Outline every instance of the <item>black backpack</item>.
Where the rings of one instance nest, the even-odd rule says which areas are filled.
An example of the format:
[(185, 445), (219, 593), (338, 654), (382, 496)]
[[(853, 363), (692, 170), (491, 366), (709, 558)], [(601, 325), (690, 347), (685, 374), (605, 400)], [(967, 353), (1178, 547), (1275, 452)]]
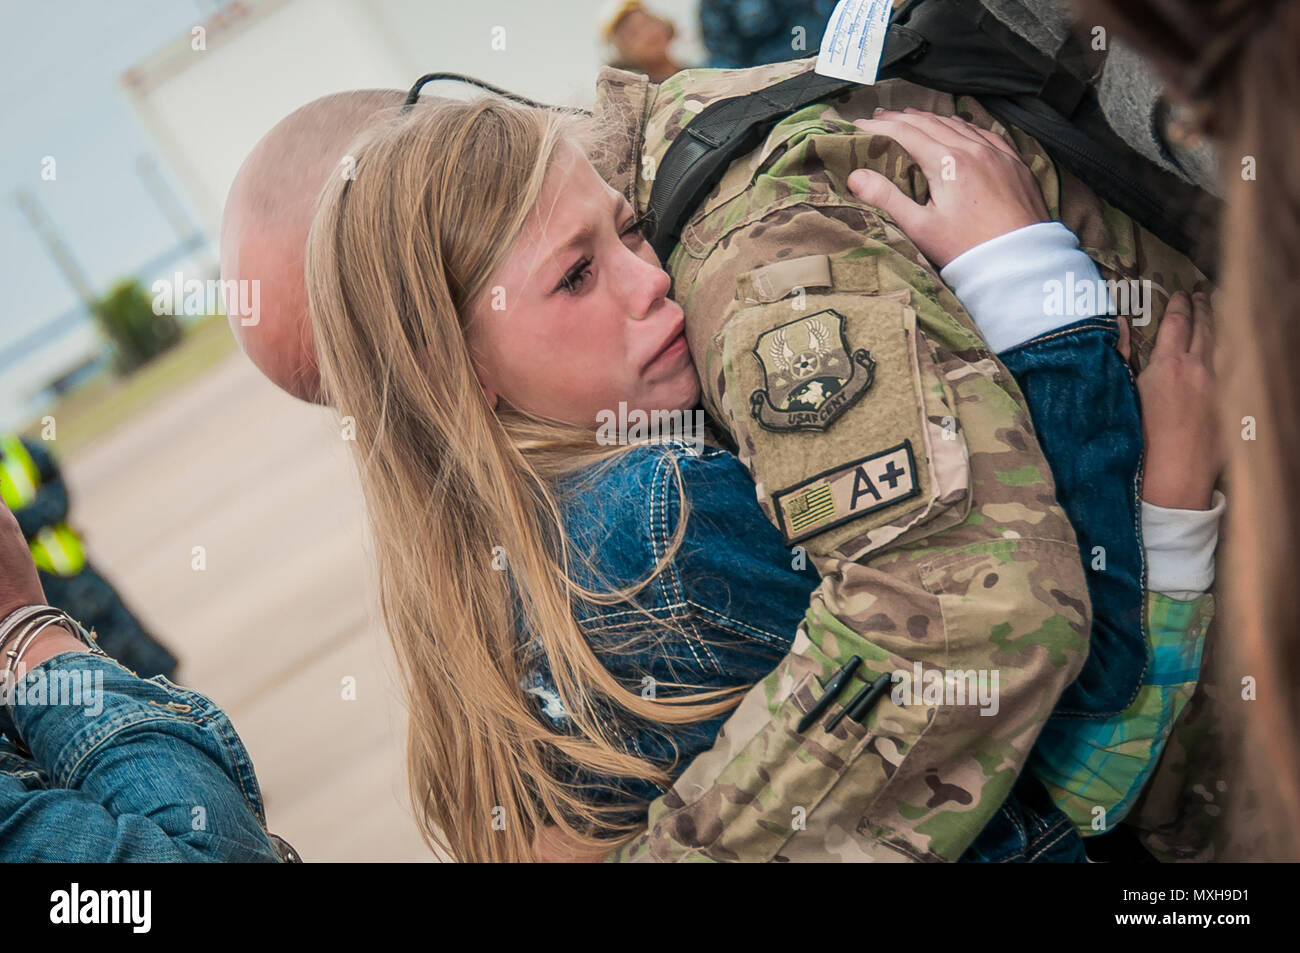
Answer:
[[(1215, 251), (1214, 234), (1222, 203), (1210, 194), (1150, 161), (1115, 133), (1101, 111), (1095, 85), (1105, 58), (1072, 34), (1054, 56), (1047, 56), (998, 20), (977, 0), (907, 0), (894, 13), (881, 57), (880, 79), (900, 78), (938, 91), (975, 96), (992, 115), (1034, 137), (1054, 160), (1171, 247), (1189, 257), (1207, 275), (1212, 273)], [(779, 119), (806, 105), (835, 98), (860, 84), (823, 76), (811, 70), (760, 90), (712, 103), (699, 113), (671, 144), (657, 170), (647, 210), (653, 221), (652, 242), (662, 261), (672, 253), (687, 220), (734, 160), (757, 147)]]
[[(1102, 111), (1096, 88), (1107, 53), (1093, 50), (1072, 33), (1050, 56), (1000, 21), (978, 0), (905, 0), (893, 12), (880, 63), (879, 79), (899, 78), (950, 94), (973, 96), (1005, 125), (1014, 125), (1036, 139), (1056, 162), (1092, 188), (1097, 194), (1188, 258), (1207, 276), (1213, 277), (1222, 202), (1206, 191), (1152, 162), (1115, 132)], [(678, 243), (683, 227), (734, 160), (758, 147), (776, 122), (807, 104), (830, 100), (857, 87), (857, 82), (826, 77), (811, 70), (759, 90), (714, 102), (701, 111), (672, 142), (658, 168), (648, 205), (651, 241), (661, 261), (666, 261)], [(464, 81), (531, 106), (555, 109), (463, 74), (440, 72), (423, 75), (410, 89), (405, 106), (414, 104), (426, 83), (447, 78)]]

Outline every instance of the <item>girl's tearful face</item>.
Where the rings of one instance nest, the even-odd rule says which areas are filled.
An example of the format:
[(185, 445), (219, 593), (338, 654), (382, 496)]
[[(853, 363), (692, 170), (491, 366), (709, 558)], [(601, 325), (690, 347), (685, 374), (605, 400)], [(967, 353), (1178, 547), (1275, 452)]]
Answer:
[(467, 333), (480, 380), (493, 407), (500, 400), (516, 408), (582, 426), (592, 426), (601, 410), (617, 410), (620, 402), (644, 411), (689, 409), (698, 402), (701, 387), (686, 344), (682, 308), (668, 297), (672, 283), (638, 225), (628, 201), (601, 179), (580, 149), (565, 144), (557, 154), (538, 203), (484, 297), (474, 305)]

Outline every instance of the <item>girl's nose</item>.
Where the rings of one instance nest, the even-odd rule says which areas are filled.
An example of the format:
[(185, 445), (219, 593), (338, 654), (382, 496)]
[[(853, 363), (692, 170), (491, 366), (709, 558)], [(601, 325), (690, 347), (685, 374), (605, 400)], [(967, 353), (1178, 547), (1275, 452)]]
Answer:
[(660, 301), (669, 294), (673, 281), (668, 274), (656, 261), (652, 263), (635, 252), (631, 252), (634, 260), (629, 260), (627, 270), (621, 276), (626, 283), (622, 286), (627, 289), (630, 297), (627, 303), (629, 311), (634, 320), (644, 320)]

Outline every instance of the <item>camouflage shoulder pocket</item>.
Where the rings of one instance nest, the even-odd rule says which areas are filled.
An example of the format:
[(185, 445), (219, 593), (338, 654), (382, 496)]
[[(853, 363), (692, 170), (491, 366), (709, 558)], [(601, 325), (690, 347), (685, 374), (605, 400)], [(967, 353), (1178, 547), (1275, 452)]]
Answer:
[[(904, 758), (909, 744), (892, 736), (882, 746), (880, 734), (844, 714), (846, 704), (866, 682), (855, 678), (842, 690), (843, 701), (832, 701), (816, 724), (800, 732), (800, 721), (813, 710), (834, 667), (800, 628), (790, 653), (774, 671), (748, 693), (720, 731), (713, 748), (695, 757), (667, 794), (650, 805), (647, 834), (619, 852), (618, 861), (645, 862), (814, 860), (903, 861), (918, 859), (910, 845), (893, 836), (860, 835), (854, 828), (858, 819), (889, 782), (894, 760)], [(933, 718), (929, 710), (918, 706), (898, 713), (907, 723), (906, 738), (920, 738)]]
[(877, 291), (874, 258), (837, 258), (817, 255), (775, 263), (740, 276), (735, 311), (713, 343), (721, 357), (726, 396), (720, 403), (757, 485), (760, 503), (789, 544), (855, 561), (896, 541), (918, 539), (965, 519), (970, 505), (970, 460), (951, 390), (938, 371), (931, 346), (919, 330), (907, 291), (883, 295)]

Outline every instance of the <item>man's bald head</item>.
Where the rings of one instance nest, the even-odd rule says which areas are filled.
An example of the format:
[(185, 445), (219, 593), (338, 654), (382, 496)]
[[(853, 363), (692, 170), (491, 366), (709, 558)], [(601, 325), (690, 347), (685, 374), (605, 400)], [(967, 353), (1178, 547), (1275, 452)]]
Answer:
[(304, 251), (318, 195), (330, 175), (347, 173), (342, 164), (349, 144), (366, 129), (396, 115), (406, 95), (396, 90), (362, 90), (329, 95), (307, 104), (280, 121), (254, 147), (237, 174), (226, 201), (221, 230), (221, 279), (259, 282), (257, 323), (246, 326), (231, 302), (228, 311), (231, 328), (248, 357), (275, 385), (304, 400), (321, 402), (319, 375), (315, 360), (305, 281)]

